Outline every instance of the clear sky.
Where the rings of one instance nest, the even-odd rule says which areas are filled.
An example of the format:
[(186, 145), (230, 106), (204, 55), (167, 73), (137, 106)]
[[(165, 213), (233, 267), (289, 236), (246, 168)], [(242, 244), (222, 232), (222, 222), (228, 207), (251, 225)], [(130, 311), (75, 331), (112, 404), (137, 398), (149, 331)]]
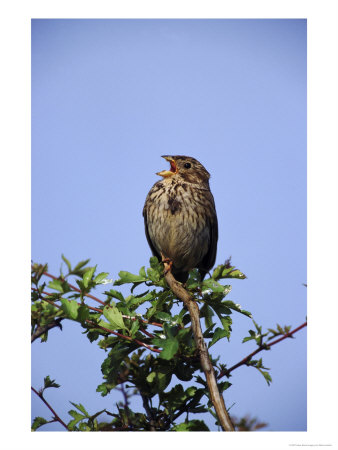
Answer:
[[(62, 252), (74, 263), (87, 258), (115, 279), (119, 270), (135, 272), (149, 261), (150, 253), (144, 233), (142, 210), (146, 194), (158, 177), (155, 173), (169, 166), (160, 156), (164, 154), (186, 154), (199, 160), (211, 174), (211, 188), (215, 198), (219, 224), (219, 241), (216, 265), (231, 255), (233, 263), (248, 276), (246, 281), (235, 280), (229, 297), (251, 312), (258, 323), (266, 328), (279, 324), (297, 326), (305, 321), (306, 313), (306, 224), (306, 20), (205, 20), (32, 20), (32, 260), (49, 264), (51, 273), (58, 274)], [(306, 431), (306, 328), (295, 335), (296, 339), (284, 341), (261, 355), (266, 366), (270, 368), (273, 381), (270, 388), (256, 369), (242, 367), (233, 372), (232, 387), (224, 393), (226, 403), (237, 417), (250, 414), (269, 424), (269, 431)], [(117, 392), (103, 399), (95, 390), (102, 380), (100, 366), (106, 354), (82, 335), (79, 324), (65, 323), (63, 332), (53, 329), (46, 344), (34, 343), (32, 347), (32, 385), (39, 389), (46, 374), (62, 385), (61, 389), (48, 390), (46, 396), (65, 421), (72, 402), (82, 402), (90, 413), (105, 408), (112, 410), (120, 397)], [(253, 343), (240, 344), (251, 325), (250, 319), (235, 315), (231, 342), (221, 341), (212, 347), (212, 356), (221, 355), (220, 362), (233, 365), (254, 349)], [(39, 399), (32, 397), (33, 416), (51, 416)], [(56, 423), (40, 429), (62, 430)], [(206, 421), (211, 428), (214, 421), (211, 417)]]

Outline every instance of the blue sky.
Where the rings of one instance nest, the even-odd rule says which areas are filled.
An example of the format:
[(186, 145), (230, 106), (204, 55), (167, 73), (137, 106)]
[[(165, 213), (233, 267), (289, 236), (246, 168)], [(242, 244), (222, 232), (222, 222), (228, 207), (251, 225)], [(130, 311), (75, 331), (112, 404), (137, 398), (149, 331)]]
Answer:
[[(252, 312), (255, 320), (266, 328), (278, 324), (297, 326), (305, 321), (306, 305), (306, 222), (306, 20), (220, 20), (32, 20), (32, 260), (49, 263), (51, 273), (58, 273), (62, 252), (74, 263), (86, 258), (115, 279), (119, 270), (136, 271), (149, 260), (150, 253), (144, 233), (142, 210), (147, 191), (158, 178), (155, 173), (167, 167), (162, 154), (187, 154), (200, 160), (211, 174), (211, 188), (215, 198), (219, 224), (218, 265), (231, 255), (233, 263), (249, 277), (245, 281), (234, 281), (230, 298)], [(243, 367), (234, 372), (224, 399), (238, 418), (248, 413), (268, 423), (271, 431), (306, 431), (306, 330), (301, 330), (294, 340), (286, 340), (261, 356), (274, 381), (269, 388), (260, 374), (254, 369)], [(82, 402), (91, 413), (112, 406), (121, 396), (102, 398), (94, 391), (101, 380), (100, 365), (106, 355), (83, 336), (78, 325), (65, 323), (63, 333), (53, 329), (46, 344), (34, 343), (32, 347), (32, 385), (40, 388), (44, 376), (49, 375), (63, 386), (58, 390), (49, 390), (48, 398), (58, 413), (68, 420), (66, 413), (72, 407), (67, 401)], [(248, 318), (235, 316), (231, 342), (220, 341), (211, 353), (231, 366), (255, 349), (250, 343), (240, 344), (251, 324)], [(43, 404), (32, 397), (32, 415), (50, 416)], [(56, 424), (46, 429), (60, 429)]]

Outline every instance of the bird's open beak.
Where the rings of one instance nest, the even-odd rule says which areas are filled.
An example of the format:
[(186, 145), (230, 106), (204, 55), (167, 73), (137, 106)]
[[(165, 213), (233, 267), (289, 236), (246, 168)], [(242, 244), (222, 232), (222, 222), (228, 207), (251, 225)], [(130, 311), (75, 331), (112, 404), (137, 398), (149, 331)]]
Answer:
[(161, 176), (164, 178), (166, 178), (178, 173), (178, 168), (176, 163), (172, 156), (166, 155), (163, 156), (163, 158), (170, 162), (170, 170), (164, 170), (160, 172), (157, 173), (157, 175)]

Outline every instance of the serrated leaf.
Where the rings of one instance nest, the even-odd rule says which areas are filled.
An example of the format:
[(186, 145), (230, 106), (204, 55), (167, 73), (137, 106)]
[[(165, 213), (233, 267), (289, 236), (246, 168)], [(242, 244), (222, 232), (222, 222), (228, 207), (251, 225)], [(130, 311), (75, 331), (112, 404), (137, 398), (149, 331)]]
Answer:
[(212, 341), (209, 343), (208, 348), (209, 348), (213, 345), (219, 340), (223, 338), (228, 336), (228, 332), (223, 329), (218, 327), (219, 328), (216, 328), (214, 333), (213, 336)]
[(44, 389), (45, 389), (53, 387), (55, 388), (59, 388), (60, 386), (59, 384), (55, 383), (55, 380), (51, 380), (49, 376), (46, 376), (44, 379)]
[(48, 423), (49, 422), (45, 419), (41, 417), (35, 417), (34, 419), (31, 427), (32, 431), (36, 431), (37, 429), (43, 425)]
[(75, 320), (77, 319), (79, 306), (75, 300), (73, 300), (61, 299), (61, 307), (63, 311), (66, 315), (68, 317), (71, 319)]
[(121, 312), (118, 310), (114, 304), (110, 306), (108, 305), (104, 307), (103, 312), (103, 313), (106, 318), (114, 328), (112, 329), (126, 329)]
[(68, 410), (68, 414), (72, 416), (74, 419), (70, 421), (67, 425), (69, 429), (70, 429), (74, 428), (77, 423), (86, 418), (86, 416), (81, 414), (74, 410), (70, 410), (69, 412)]
[(110, 297), (115, 298), (123, 302), (125, 301), (123, 294), (121, 292), (117, 291), (114, 289), (110, 289), (109, 291), (105, 292), (106, 295)]
[(83, 322), (87, 319), (88, 319), (90, 314), (89, 313), (89, 309), (87, 305), (80, 305), (77, 312), (77, 320), (81, 322)]
[(210, 327), (205, 330), (203, 334), (203, 337), (207, 339), (212, 337), (214, 333), (213, 331), (212, 331), (214, 327), (217, 324), (213, 323)]
[(160, 270), (162, 269), (162, 265), (159, 261), (156, 256), (152, 256), (149, 261), (150, 263), (150, 267), (154, 268), (152, 269)]
[(83, 284), (85, 288), (88, 288), (89, 283), (91, 280), (95, 271), (97, 266), (94, 266), (85, 271), (84, 275), (83, 276)]
[(231, 309), (243, 314), (251, 318), (253, 318), (252, 317), (251, 313), (245, 310), (243, 310), (240, 304), (237, 304), (230, 300), (224, 300), (223, 302), (222, 300), (222, 305), (226, 306)]
[(204, 317), (205, 323), (206, 328), (209, 328), (213, 323), (212, 318), (214, 315), (214, 314), (211, 308), (205, 303), (202, 307), (200, 311), (200, 316), (203, 317)]
[(53, 280), (49, 282), (48, 286), (50, 289), (54, 289), (62, 293), (64, 292), (63, 285), (62, 281), (60, 280)]
[(100, 273), (95, 277), (93, 281), (94, 281), (95, 284), (102, 284), (102, 282), (109, 274), (110, 273), (102, 272)]
[(175, 354), (178, 350), (179, 346), (179, 344), (178, 340), (174, 339), (165, 339), (167, 340), (163, 340), (163, 349), (160, 354), (160, 358), (167, 360), (168, 360), (172, 359)]
[(150, 268), (147, 269), (147, 276), (152, 282), (157, 283), (160, 279), (160, 274), (157, 270), (150, 267)]
[(231, 330), (232, 320), (230, 316), (224, 316), (226, 317), (221, 317), (220, 319), (223, 326), (223, 328), (227, 334), (226, 333), (227, 337), (230, 337)]
[(71, 404), (80, 411), (87, 417), (89, 417), (89, 413), (86, 410), (82, 404), (77, 404), (70, 401)]
[(135, 334), (138, 330), (140, 326), (140, 324), (138, 320), (136, 320), (132, 322), (132, 325), (130, 330), (130, 334), (133, 338)]

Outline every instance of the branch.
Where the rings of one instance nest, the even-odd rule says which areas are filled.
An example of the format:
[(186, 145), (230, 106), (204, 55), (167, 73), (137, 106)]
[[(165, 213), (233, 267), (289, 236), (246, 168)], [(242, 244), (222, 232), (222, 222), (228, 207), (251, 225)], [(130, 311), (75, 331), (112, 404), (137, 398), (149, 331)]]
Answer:
[[(88, 293), (85, 294), (85, 296), (90, 298), (94, 300), (103, 305), (105, 305), (105, 302), (102, 301), (96, 297)], [(44, 272), (44, 275), (51, 278), (55, 280), (59, 280), (60, 278), (56, 277), (55, 276), (50, 274), (46, 272)], [(81, 290), (73, 285), (72, 285), (67, 282), (70, 288), (79, 293), (81, 293)], [(61, 279), (64, 280), (62, 277)]]
[(143, 406), (146, 412), (150, 427), (150, 431), (156, 431), (155, 425), (154, 423), (154, 419), (148, 403), (148, 399), (145, 395), (141, 393), (141, 395), (143, 402)]
[(199, 308), (191, 295), (184, 289), (180, 283), (176, 281), (171, 272), (169, 264), (164, 261), (164, 268), (165, 278), (172, 292), (182, 301), (189, 311), (195, 343), (199, 353), (201, 365), (205, 375), (211, 400), (213, 404), (219, 421), (224, 431), (234, 431), (234, 428), (230, 418), (227, 412), (223, 398), (220, 394), (218, 388), (215, 373), (211, 362), (209, 356), (202, 332), (199, 317)]
[[(158, 323), (154, 322), (151, 322), (147, 320), (136, 317), (131, 316), (122, 314), (122, 317), (133, 321), (138, 321), (146, 324), (163, 328), (163, 324)], [(62, 300), (58, 298), (56, 299), (55, 300), (53, 293), (51, 293), (44, 291), (40, 292), (39, 290), (35, 288), (30, 289), (39, 293), (39, 297), (41, 300), (48, 301), (46, 298), (42, 297), (41, 294), (47, 295), (56, 301)], [(86, 305), (89, 309), (99, 313), (103, 314), (103, 310), (98, 308), (93, 307), (87, 304)], [(82, 304), (78, 302), (77, 303), (80, 307)], [(152, 334), (150, 337), (154, 337)], [(67, 298), (64, 299), (68, 300)]]
[[(159, 353), (162, 351), (160, 350), (155, 348), (137, 339), (131, 338), (130, 336), (126, 336), (122, 334), (104, 327), (93, 322), (87, 319), (84, 321), (94, 328), (98, 328), (104, 331), (114, 335), (118, 336), (123, 339), (135, 342), (139, 345), (144, 347), (151, 351)], [(42, 298), (43, 300), (59, 309), (61, 309), (61, 307), (50, 300), (46, 298)]]
[(247, 356), (239, 362), (230, 368), (225, 370), (223, 370), (218, 374), (217, 379), (219, 379), (225, 376), (229, 377), (230, 373), (237, 368), (243, 365), (245, 365), (251, 360), (253, 356), (260, 352), (264, 350), (269, 350), (271, 346), (272, 346), (282, 341), (287, 338), (292, 337), (293, 333), (294, 334), (303, 328), (307, 326), (307, 322), (304, 323), (293, 330), (287, 333), (286, 333), (281, 337), (270, 343), (270, 344), (266, 343), (262, 344), (254, 351)]
[(67, 431), (70, 431), (67, 426), (62, 420), (56, 413), (54, 410), (45, 399), (42, 392), (38, 392), (37, 390), (32, 387), (31, 388), (31, 389), (45, 404), (50, 410), (54, 416), (54, 419), (57, 421), (66, 428)]
[(46, 332), (55, 327), (59, 327), (62, 331), (62, 326), (60, 322), (64, 319), (62, 318), (57, 318), (52, 322), (42, 327), (40, 326), (39, 325), (31, 336), (31, 343), (32, 343), (38, 338)]

